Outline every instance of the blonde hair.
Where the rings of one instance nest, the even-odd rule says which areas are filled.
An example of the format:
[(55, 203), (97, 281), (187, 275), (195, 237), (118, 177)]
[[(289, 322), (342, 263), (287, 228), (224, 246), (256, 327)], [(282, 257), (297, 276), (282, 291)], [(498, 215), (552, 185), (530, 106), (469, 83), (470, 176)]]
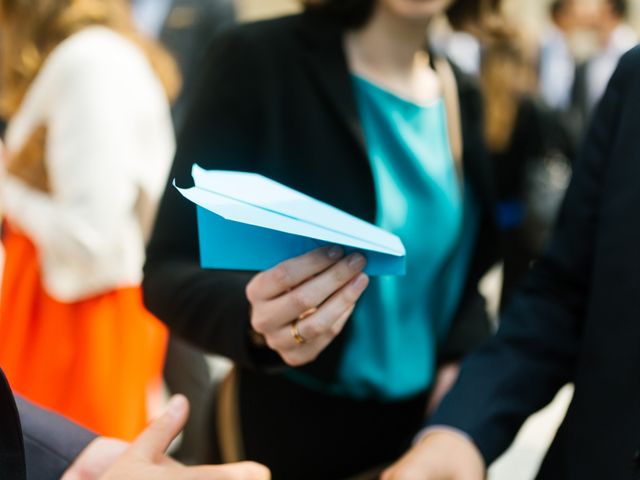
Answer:
[(485, 105), (485, 114), (484, 123), (485, 139), (490, 150), (494, 152), (504, 151), (509, 145), (517, 118), (520, 98), (523, 94), (535, 92), (537, 80), (533, 55), (524, 37), (517, 34), (512, 28), (503, 27), (503, 30), (495, 30), (492, 37), (487, 39), (483, 53), (481, 75), (481, 83)]
[(38, 73), (48, 55), (63, 41), (70, 36), (88, 26), (99, 25), (107, 27), (123, 35), (137, 45), (143, 50), (163, 85), (168, 98), (172, 100), (178, 95), (181, 84), (180, 75), (176, 63), (167, 51), (154, 41), (144, 37), (137, 32), (131, 14), (128, 0), (0, 0), (0, 20), (2, 24), (2, 36), (0, 58), (0, 113), (8, 119), (17, 111), (30, 85)]

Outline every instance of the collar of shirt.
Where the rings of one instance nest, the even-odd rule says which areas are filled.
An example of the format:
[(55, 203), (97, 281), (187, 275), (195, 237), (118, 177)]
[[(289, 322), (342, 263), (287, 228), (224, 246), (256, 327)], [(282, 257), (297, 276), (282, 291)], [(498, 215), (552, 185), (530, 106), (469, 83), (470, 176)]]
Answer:
[(144, 34), (153, 38), (158, 38), (162, 31), (164, 24), (173, 4), (173, 0), (132, 0), (132, 13), (137, 26)]
[(625, 53), (636, 45), (638, 38), (634, 29), (630, 25), (622, 24), (612, 32), (609, 43), (607, 46), (606, 50), (615, 52), (619, 55)]

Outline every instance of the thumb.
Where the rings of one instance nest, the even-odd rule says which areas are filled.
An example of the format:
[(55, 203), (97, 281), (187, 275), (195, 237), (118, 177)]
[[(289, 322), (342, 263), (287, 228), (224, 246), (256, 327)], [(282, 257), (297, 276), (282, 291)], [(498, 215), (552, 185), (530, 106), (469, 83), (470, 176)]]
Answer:
[(74, 470), (67, 470), (63, 475), (60, 480), (82, 480), (80, 474)]
[(189, 404), (187, 398), (181, 395), (175, 395), (171, 399), (166, 409), (162, 415), (150, 423), (147, 427), (137, 438), (132, 444), (129, 450), (138, 454), (148, 459), (152, 460), (164, 454), (169, 445), (182, 430), (188, 418), (189, 412)]
[(243, 462), (238, 463), (210, 466), (191, 467), (190, 472), (193, 476), (193, 480), (271, 480), (271, 474), (268, 468), (260, 464), (252, 462)]

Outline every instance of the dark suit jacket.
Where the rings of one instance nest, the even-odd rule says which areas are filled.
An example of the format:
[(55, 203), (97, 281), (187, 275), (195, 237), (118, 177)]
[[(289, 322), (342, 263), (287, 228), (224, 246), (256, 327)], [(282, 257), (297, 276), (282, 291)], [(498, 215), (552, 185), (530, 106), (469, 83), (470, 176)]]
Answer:
[(185, 100), (189, 93), (194, 82), (203, 69), (203, 57), (215, 35), (225, 28), (235, 24), (235, 10), (233, 0), (174, 0), (160, 35), (159, 41), (171, 52), (178, 63), (183, 79), (183, 89), (173, 106), (174, 120), (178, 131), (184, 119)]
[(38, 408), (19, 398), (15, 401), (4, 375), (0, 369), (0, 479), (15, 480), (58, 480), (64, 472), (84, 448), (94, 439), (95, 435), (56, 415)]
[[(178, 151), (171, 175), (182, 185), (192, 184), (190, 170), (194, 162), (208, 169), (228, 169), (258, 172), (371, 222), (375, 221), (376, 205), (374, 186), (342, 45), (342, 31), (310, 13), (237, 27), (215, 40), (206, 62), (207, 66), (192, 97), (187, 121), (178, 141)], [(160, 206), (157, 223), (149, 247), (143, 285), (146, 305), (176, 333), (205, 349), (232, 358), (239, 366), (265, 368), (283, 363), (273, 351), (252, 347), (249, 337), (250, 320), (245, 288), (253, 273), (200, 269), (196, 216), (196, 209), (169, 185)], [(493, 261), (493, 249), (496, 245), (492, 219), (491, 174), (486, 158), (480, 126), (481, 102), (478, 91), (468, 79), (458, 74), (465, 153), (465, 170), (483, 212), (483, 229), (479, 236), (474, 261), (452, 333), (446, 345), (441, 345), (441, 358), (457, 358), (478, 344), (489, 332), (483, 301), (477, 291), (477, 281)], [(346, 330), (309, 368), (317, 378), (332, 381), (338, 367), (345, 339), (351, 334), (348, 323)]]
[(466, 361), (459, 381), (432, 420), (433, 424), (447, 424), (467, 432), (475, 441), (488, 464), (494, 460), (510, 443), (526, 417), (549, 402), (561, 386), (568, 382), (576, 384), (574, 398), (540, 471), (539, 478), (565, 480), (625, 480), (640, 479), (640, 144), (638, 114), (640, 107), (640, 48), (636, 48), (623, 58), (595, 115), (576, 167), (550, 248), (531, 273), (525, 285), (505, 314), (497, 335)]

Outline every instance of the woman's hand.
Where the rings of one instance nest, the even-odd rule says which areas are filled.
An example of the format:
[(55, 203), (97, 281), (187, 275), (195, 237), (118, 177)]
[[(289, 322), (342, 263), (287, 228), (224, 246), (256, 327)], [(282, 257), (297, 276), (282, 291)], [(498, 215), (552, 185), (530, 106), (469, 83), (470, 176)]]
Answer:
[(254, 330), (264, 336), (267, 345), (281, 356), (286, 363), (292, 366), (301, 366), (314, 360), (333, 340), (341, 331), (353, 311), (356, 303), (368, 285), (368, 276), (362, 273), (366, 263), (364, 255), (357, 253), (345, 257), (342, 248), (334, 246), (321, 248), (299, 257), (284, 262), (271, 269), (256, 275), (247, 286), (246, 293), (252, 307), (251, 323)]
[(486, 474), (484, 460), (475, 445), (461, 434), (442, 429), (428, 434), (397, 462), (383, 473), (380, 480), (484, 480)]

